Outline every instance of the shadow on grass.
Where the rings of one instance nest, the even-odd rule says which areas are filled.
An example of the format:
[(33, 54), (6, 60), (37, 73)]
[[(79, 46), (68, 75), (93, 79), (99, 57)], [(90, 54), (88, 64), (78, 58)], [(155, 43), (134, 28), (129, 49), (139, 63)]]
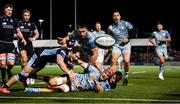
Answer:
[(163, 95), (175, 97), (179, 97), (180, 100), (180, 94), (163, 94)]

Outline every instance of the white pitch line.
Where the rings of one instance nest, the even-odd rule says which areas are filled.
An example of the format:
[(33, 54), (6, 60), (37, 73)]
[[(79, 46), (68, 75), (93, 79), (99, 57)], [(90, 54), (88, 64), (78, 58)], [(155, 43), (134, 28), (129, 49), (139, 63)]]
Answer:
[(147, 71), (139, 71), (137, 72), (131, 72), (131, 74), (143, 74)]
[(180, 100), (167, 100), (153, 99), (130, 99), (116, 98), (84, 98), (70, 97), (22, 97), (8, 96), (0, 96), (0, 99), (45, 99), (54, 100), (52, 99), (57, 100), (57, 99), (60, 100), (58, 99), (63, 100), (93, 100), (108, 101), (133, 101), (148, 102), (158, 102), (173, 103), (180, 103)]

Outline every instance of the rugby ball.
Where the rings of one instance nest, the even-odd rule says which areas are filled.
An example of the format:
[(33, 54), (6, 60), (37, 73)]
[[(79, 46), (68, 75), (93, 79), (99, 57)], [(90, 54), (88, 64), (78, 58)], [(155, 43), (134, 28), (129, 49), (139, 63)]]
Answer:
[(112, 47), (115, 43), (115, 40), (111, 35), (105, 34), (102, 36), (100, 36), (95, 39), (95, 45), (100, 48), (108, 48)]

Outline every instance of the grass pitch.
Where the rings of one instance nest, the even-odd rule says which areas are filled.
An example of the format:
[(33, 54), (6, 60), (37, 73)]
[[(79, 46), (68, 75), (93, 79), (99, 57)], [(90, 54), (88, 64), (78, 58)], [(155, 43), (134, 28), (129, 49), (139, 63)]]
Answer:
[[(92, 91), (74, 92), (62, 93), (58, 92), (48, 93), (40, 93), (26, 94), (24, 93), (24, 89), (21, 83), (19, 83), (19, 82), (9, 88), (11, 89), (11, 94), (6, 94), (0, 93), (0, 103), (180, 103), (180, 66), (165, 66), (166, 70), (164, 74), (165, 80), (160, 80), (158, 77), (159, 67), (157, 66), (132, 66), (130, 67), (129, 78), (129, 82), (128, 86), (122, 86), (122, 80), (119, 82), (117, 88), (105, 93), (101, 94)], [(63, 74), (64, 73), (60, 70), (59, 70), (57, 66), (47, 66), (47, 67), (41, 70), (38, 74), (43, 75), (50, 75), (51, 77), (56, 76)], [(30, 85), (30, 87), (45, 87), (48, 85), (38, 80), (37, 79), (35, 85)], [(15, 66), (12, 70), (14, 74), (16, 74), (21, 71), (20, 66)], [(83, 71), (79, 66), (75, 67), (75, 72), (81, 72)]]

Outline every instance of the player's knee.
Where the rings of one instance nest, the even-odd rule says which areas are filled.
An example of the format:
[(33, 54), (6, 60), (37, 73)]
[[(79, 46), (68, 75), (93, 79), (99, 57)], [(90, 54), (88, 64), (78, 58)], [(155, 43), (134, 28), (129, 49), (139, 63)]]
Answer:
[(15, 60), (8, 60), (7, 63), (8, 66), (14, 66), (15, 62)]
[(0, 68), (6, 68), (6, 61), (4, 60), (2, 61), (0, 61)]
[(70, 90), (69, 86), (66, 84), (61, 85), (62, 87), (62, 91), (65, 92), (69, 92)]
[(166, 61), (164, 59), (160, 59), (160, 64), (162, 64)]
[(164, 57), (162, 56), (159, 57), (160, 60), (160, 64), (163, 64), (165, 61)]

